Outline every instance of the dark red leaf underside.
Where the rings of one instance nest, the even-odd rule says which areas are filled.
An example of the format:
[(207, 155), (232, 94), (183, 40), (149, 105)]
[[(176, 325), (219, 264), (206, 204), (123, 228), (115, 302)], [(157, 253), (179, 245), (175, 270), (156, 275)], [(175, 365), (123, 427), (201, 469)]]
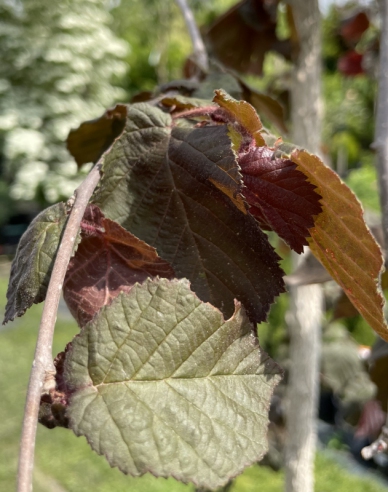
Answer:
[(263, 227), (274, 231), (289, 244), (292, 249), (299, 253), (303, 252), (303, 246), (308, 244), (306, 238), (310, 236), (309, 229), (314, 226), (314, 216), (319, 214), (323, 210), (319, 202), (321, 197), (303, 173), (297, 170), (295, 165), (291, 160), (282, 158), (274, 158), (274, 151), (267, 147), (254, 147), (239, 157), (239, 162), (245, 187), (244, 194), (247, 201), (251, 207), (250, 211)]
[(97, 206), (91, 205), (87, 209), (81, 224), (82, 240), (76, 254), (70, 262), (64, 284), (64, 297), (71, 312), (76, 319), (80, 326), (84, 326), (103, 306), (109, 304), (121, 292), (129, 292), (136, 282), (142, 283), (146, 278), (158, 276), (168, 278), (174, 278), (174, 271), (167, 262), (158, 257), (155, 249), (137, 238), (116, 223), (105, 217)]

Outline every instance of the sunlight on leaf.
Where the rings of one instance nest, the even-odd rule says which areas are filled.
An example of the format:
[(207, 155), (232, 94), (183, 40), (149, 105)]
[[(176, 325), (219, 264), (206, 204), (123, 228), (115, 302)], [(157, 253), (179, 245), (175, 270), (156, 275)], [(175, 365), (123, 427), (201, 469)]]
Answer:
[(231, 133), (231, 139), (236, 152), (240, 151), (240, 146), (246, 138), (253, 139), (258, 147), (266, 144), (260, 132), (264, 130), (260, 119), (255, 110), (250, 104), (245, 101), (237, 101), (221, 90), (216, 90), (213, 100), (216, 103), (227, 112), (230, 116), (229, 128)]
[(301, 150), (296, 150), (291, 154), (291, 158), (306, 175), (311, 183), (318, 186), (322, 199), (323, 211), (318, 217), (314, 226), (310, 231), (311, 236), (309, 244), (312, 251), (342, 288), (356, 308), (378, 335), (388, 341), (388, 328), (384, 318), (383, 307), (385, 302), (379, 287), (379, 278), (383, 268), (383, 259), (381, 250), (366, 225), (363, 216), (361, 205), (351, 190), (344, 184), (336, 173), (323, 164), (319, 158)]

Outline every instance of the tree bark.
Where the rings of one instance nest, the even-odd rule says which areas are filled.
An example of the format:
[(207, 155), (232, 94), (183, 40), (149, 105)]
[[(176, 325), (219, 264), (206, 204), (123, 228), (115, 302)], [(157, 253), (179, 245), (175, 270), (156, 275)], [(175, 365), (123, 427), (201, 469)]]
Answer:
[[(288, 434), (285, 450), (285, 492), (314, 492), (314, 464), (316, 437), (316, 420), (318, 393), (320, 344), (320, 332), (323, 309), (323, 294), (321, 285), (315, 285), (295, 287), (290, 289), (291, 306), (288, 316), (288, 324), (290, 339), (290, 372), (289, 377), (287, 423)], [(293, 129), (292, 139), (294, 143), (314, 153), (320, 152), (322, 102), (321, 95), (321, 46), (320, 15), (318, 0), (290, 0), (299, 41), (299, 51), (293, 71), (293, 85), (291, 93), (291, 114)], [(294, 256), (294, 267), (298, 261)]]
[[(373, 145), (377, 152), (377, 157), (376, 161), (382, 217), (382, 225), (384, 241), (384, 250), (385, 266), (387, 269), (388, 249), (388, 0), (380, 0), (379, 4), (381, 24), (379, 69), (375, 135), (375, 141)], [(361, 453), (364, 459), (367, 460), (380, 453), (387, 452), (388, 446), (388, 413), (387, 420), (381, 431), (380, 436), (370, 445), (362, 449)]]
[(380, 0), (380, 17), (382, 21), (380, 44), (380, 56), (379, 79), (375, 135), (374, 147), (377, 152), (377, 167), (382, 215), (382, 223), (384, 238), (384, 256), (387, 262), (388, 238), (388, 0)]
[(321, 65), (322, 61), (321, 20), (321, 16), (317, 0), (289, 0), (292, 10), (299, 40), (299, 52), (295, 61), (292, 79), (291, 106), (292, 131), (293, 143), (305, 147), (310, 151), (316, 153), (320, 153), (322, 111), (323, 107), (321, 82), (322, 70)]
[(322, 316), (323, 296), (322, 286), (317, 284), (291, 288), (290, 296), (291, 304), (288, 320), (290, 339), (290, 369), (288, 390), (287, 437), (285, 449), (285, 492), (314, 492), (314, 462), (316, 442), (316, 428), (315, 424), (318, 395), (319, 363), (320, 347), (320, 328)]

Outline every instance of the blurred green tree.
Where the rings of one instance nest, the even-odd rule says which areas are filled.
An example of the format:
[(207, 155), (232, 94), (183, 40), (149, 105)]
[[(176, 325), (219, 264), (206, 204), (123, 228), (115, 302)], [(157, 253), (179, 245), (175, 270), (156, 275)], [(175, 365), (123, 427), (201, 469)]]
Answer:
[(103, 0), (66, 0), (58, 3), (47, 0), (0, 0), (0, 147), (1, 179), (10, 184), (10, 195), (13, 200), (29, 201), (36, 200), (42, 204), (53, 202), (71, 195), (81, 178), (74, 162), (63, 143), (70, 129), (86, 119), (100, 115), (106, 107), (125, 97), (125, 92), (118, 85), (119, 79), (125, 74), (127, 66), (124, 60), (128, 52), (128, 44), (116, 36), (110, 28), (112, 18)]
[[(180, 10), (174, 1), (161, 2), (160, 0), (131, 0), (130, 2), (122, 0), (111, 0), (111, 13), (114, 19), (113, 29), (117, 36), (127, 41), (131, 48), (127, 55), (126, 60), (129, 66), (129, 70), (123, 85), (130, 97), (141, 91), (152, 91), (156, 85), (162, 85), (170, 81), (183, 78), (183, 71), (184, 63), (192, 49), (189, 34)], [(208, 25), (218, 16), (234, 4), (237, 0), (191, 0), (190, 5), (199, 26)]]

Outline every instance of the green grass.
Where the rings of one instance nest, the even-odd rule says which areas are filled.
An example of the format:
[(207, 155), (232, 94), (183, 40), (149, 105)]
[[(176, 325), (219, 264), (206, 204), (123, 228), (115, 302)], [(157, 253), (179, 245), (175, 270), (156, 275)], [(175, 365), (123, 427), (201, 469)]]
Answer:
[[(43, 492), (188, 492), (193, 491), (194, 487), (184, 485), (172, 479), (157, 479), (149, 475), (139, 478), (134, 478), (122, 475), (117, 469), (111, 469), (105, 460), (91, 451), (84, 438), (76, 438), (71, 431), (64, 429), (49, 430), (38, 425), (34, 479), (34, 492)], [(14, 490), (19, 440), (26, 388), (34, 351), (41, 310), (40, 305), (31, 307), (24, 317), (7, 326), (0, 333), (0, 489), (6, 492)], [(316, 476), (316, 492), (382, 492), (388, 490), (369, 478), (364, 480), (349, 475), (331, 460), (318, 454)], [(264, 468), (255, 466), (246, 470), (235, 482), (231, 492), (279, 492), (283, 490), (283, 474)], [(59, 317), (57, 324), (54, 345), (54, 353), (59, 352), (78, 330), (75, 324)], [(0, 277), (0, 299), (5, 299), (6, 281)]]

